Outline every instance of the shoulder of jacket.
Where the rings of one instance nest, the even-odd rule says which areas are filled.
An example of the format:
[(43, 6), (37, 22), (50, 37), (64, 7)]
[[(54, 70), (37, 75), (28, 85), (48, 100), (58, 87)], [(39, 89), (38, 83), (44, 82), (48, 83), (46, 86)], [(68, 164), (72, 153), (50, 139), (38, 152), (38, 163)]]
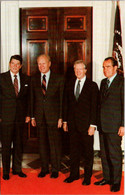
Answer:
[(51, 76), (56, 78), (59, 79), (64, 79), (64, 76), (58, 73), (51, 72)]
[(121, 81), (125, 81), (125, 77), (121, 75), (118, 75), (118, 77)]
[(39, 72), (36, 73), (31, 76), (30, 75), (31, 79), (35, 79), (36, 78), (41, 77), (41, 73)]
[(27, 80), (31, 79), (29, 78), (31, 77), (23, 73), (20, 73), (20, 77), (22, 77)]
[(0, 72), (0, 76), (4, 77), (5, 76), (6, 76), (11, 72), (9, 71), (1, 73)]
[(97, 83), (96, 82), (91, 80), (92, 79), (86, 78), (86, 82), (91, 85), (97, 85)]
[(106, 78), (105, 78), (101, 80), (101, 83), (103, 83), (108, 79)]

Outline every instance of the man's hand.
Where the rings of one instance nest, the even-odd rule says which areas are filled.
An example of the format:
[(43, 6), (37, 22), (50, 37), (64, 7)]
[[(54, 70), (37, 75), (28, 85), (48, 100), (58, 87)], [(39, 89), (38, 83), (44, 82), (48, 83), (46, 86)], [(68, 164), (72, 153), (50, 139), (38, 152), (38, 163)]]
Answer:
[(62, 126), (62, 119), (59, 119), (58, 122), (58, 128), (61, 128)]
[(90, 126), (88, 130), (88, 135), (92, 136), (93, 134), (94, 136), (95, 128), (95, 127)]
[(63, 128), (65, 132), (68, 132), (68, 127), (67, 122), (64, 122), (63, 124)]
[(25, 119), (25, 123), (29, 123), (30, 121), (30, 117), (27, 116)]
[(118, 135), (120, 136), (124, 136), (125, 134), (125, 127), (120, 126), (122, 127), (119, 128)]
[(36, 120), (35, 119), (31, 119), (31, 123), (33, 127), (36, 127)]

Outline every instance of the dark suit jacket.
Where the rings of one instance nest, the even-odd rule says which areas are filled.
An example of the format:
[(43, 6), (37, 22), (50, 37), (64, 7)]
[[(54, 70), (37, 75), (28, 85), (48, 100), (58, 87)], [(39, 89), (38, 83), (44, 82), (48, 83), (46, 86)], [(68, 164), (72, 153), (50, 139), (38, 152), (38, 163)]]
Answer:
[(75, 79), (72, 79), (66, 84), (64, 96), (64, 100), (63, 111), (64, 109), (63, 116), (63, 120), (68, 122), (68, 126), (71, 127), (69, 130), (72, 130), (72, 127), (74, 127), (76, 126), (78, 131), (82, 132), (87, 133), (90, 124), (95, 125), (97, 124), (97, 110), (98, 92), (98, 88), (96, 83), (91, 81), (88, 79), (87, 78), (84, 84), (80, 95), (78, 99), (78, 101), (76, 101), (74, 94)]
[(114, 78), (114, 79), (109, 88), (106, 94), (106, 96), (107, 97), (103, 98), (103, 92), (106, 80), (107, 79), (103, 79), (101, 83), (100, 92), (100, 98), (99, 115), (99, 129), (100, 131), (103, 130), (103, 132), (109, 133), (118, 132), (118, 130), (120, 126), (124, 126), (124, 79), (122, 76), (118, 75)]
[(52, 72), (51, 71), (47, 89), (47, 91), (45, 97), (44, 96), (42, 92), (41, 81), (41, 74), (40, 72), (31, 78), (31, 109), (32, 117), (36, 117), (35, 118), (37, 122), (37, 125), (42, 123), (43, 118), (43, 114), (45, 116), (47, 124), (52, 125), (57, 125), (58, 119), (61, 118), (62, 118), (62, 100), (63, 96), (64, 82), (63, 77), (59, 75)]
[(20, 74), (20, 82), (21, 86), (20, 91), (17, 97), (16, 96), (15, 91), (11, 78), (10, 71), (3, 73), (0, 74), (0, 117), (2, 120), (2, 122), (7, 124), (12, 123), (16, 120), (15, 119), (20, 122), (24, 122), (25, 116), (29, 115), (28, 104), (29, 98), (28, 100), (28, 95), (30, 91), (30, 82), (29, 77), (21, 73)]

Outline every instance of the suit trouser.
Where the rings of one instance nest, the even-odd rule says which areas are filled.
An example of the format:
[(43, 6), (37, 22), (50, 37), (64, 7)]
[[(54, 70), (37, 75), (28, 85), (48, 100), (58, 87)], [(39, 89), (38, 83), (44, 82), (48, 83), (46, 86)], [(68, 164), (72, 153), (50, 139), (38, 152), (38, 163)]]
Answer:
[(11, 144), (13, 143), (12, 161), (12, 169), (18, 172), (22, 171), (21, 170), (22, 154), (22, 143), (23, 129), (24, 125), (22, 124), (16, 123), (10, 124), (2, 124), (2, 140), (1, 138), (2, 144), (2, 158), (3, 170), (3, 174), (9, 174), (10, 170), (10, 166), (11, 150)]
[(70, 175), (72, 177), (79, 177), (79, 165), (80, 167), (81, 148), (84, 152), (84, 178), (89, 179), (90, 179), (92, 175), (93, 159), (93, 139), (94, 141), (93, 136), (90, 136), (86, 134), (76, 131), (71, 131), (70, 134), (70, 172), (71, 170)]
[(43, 171), (48, 171), (49, 169), (49, 162), (51, 163), (52, 171), (57, 171), (57, 173), (60, 169), (61, 159), (61, 134), (60, 129), (57, 128), (57, 126), (50, 126), (46, 124), (46, 122), (45, 117), (41, 125), (39, 124), (37, 124), (38, 133), (39, 143), (39, 149), (41, 162), (41, 166)]
[(122, 169), (122, 157), (121, 142), (122, 138), (116, 133), (100, 133), (100, 141), (101, 157), (103, 172), (103, 177), (108, 181), (109, 181), (114, 184), (119, 183), (121, 183)]

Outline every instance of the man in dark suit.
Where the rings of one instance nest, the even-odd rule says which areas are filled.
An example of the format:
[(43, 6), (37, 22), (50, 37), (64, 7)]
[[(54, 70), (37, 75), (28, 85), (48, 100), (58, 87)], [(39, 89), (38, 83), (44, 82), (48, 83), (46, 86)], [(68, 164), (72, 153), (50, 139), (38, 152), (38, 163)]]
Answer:
[(97, 107), (98, 89), (97, 84), (86, 78), (87, 67), (86, 66), (82, 60), (77, 60), (74, 64), (74, 70), (76, 78), (75, 79), (71, 79), (66, 85), (64, 92), (64, 102), (63, 109), (64, 107), (63, 125), (64, 131), (69, 131), (70, 141), (70, 176), (64, 180), (64, 182), (69, 183), (73, 182), (75, 180), (79, 179), (79, 175), (80, 155), (80, 149), (82, 148), (84, 151), (84, 180), (82, 184), (85, 185), (90, 185), (91, 181), (93, 162), (93, 137), (96, 126)]
[(41, 178), (47, 176), (45, 175), (49, 173), (49, 161), (50, 159), (52, 169), (52, 173), (50, 177), (52, 178), (56, 178), (58, 177), (58, 173), (60, 169), (61, 151), (61, 133), (60, 129), (62, 125), (62, 101), (64, 84), (63, 77), (57, 74), (53, 73), (50, 69), (51, 64), (50, 57), (47, 55), (43, 54), (39, 56), (38, 55), (37, 61), (38, 65), (39, 73), (35, 75), (32, 79), (31, 86), (32, 86), (31, 103), (32, 108), (31, 111), (32, 115), (32, 119), (31, 122), (33, 126), (37, 126), (39, 142), (39, 148), (41, 163), (41, 172), (37, 176)]
[(118, 65), (116, 60), (114, 58), (110, 57), (104, 60), (103, 65), (103, 72), (106, 77), (106, 78), (102, 80), (100, 88), (100, 95), (99, 116), (99, 122), (98, 129), (100, 133), (100, 142), (101, 158), (102, 162), (103, 174), (104, 179), (100, 181), (93, 183), (96, 185), (101, 185), (110, 184), (111, 186), (111, 192), (115, 192), (120, 190), (121, 179), (122, 173), (122, 156), (121, 143), (122, 137), (124, 134), (125, 129), (124, 128), (124, 81), (123, 76), (118, 75), (117, 72)]
[(2, 73), (0, 75), (0, 117), (2, 129), (1, 131), (2, 137), (1, 141), (2, 143), (2, 153), (3, 173), (3, 177), (4, 181), (9, 179), (10, 166), (11, 148), (11, 144), (13, 141), (12, 172), (14, 175), (18, 175), (20, 177), (26, 177), (26, 175), (22, 172), (21, 168), (22, 154), (22, 137), (23, 133), (24, 123), (30, 121), (30, 117), (28, 117), (28, 95), (30, 91), (29, 88), (29, 77), (19, 72), (22, 66), (22, 60), (21, 56), (17, 55), (13, 55), (15, 56), (11, 56), (9, 64), (10, 69), (8, 72)]

